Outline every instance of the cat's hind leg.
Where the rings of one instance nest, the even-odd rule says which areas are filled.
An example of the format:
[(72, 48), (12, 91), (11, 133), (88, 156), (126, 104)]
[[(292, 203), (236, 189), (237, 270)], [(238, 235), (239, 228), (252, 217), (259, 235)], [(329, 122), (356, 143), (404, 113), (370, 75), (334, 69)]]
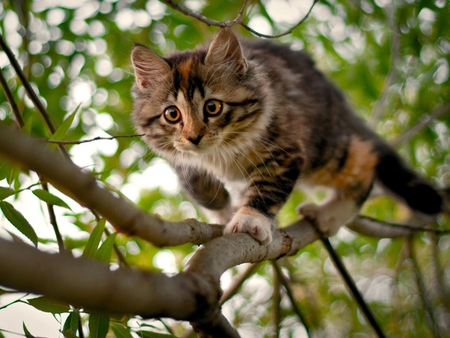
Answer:
[(344, 159), (334, 158), (321, 168), (317, 170), (307, 180), (308, 184), (325, 186), (331, 188), (335, 192), (332, 196), (319, 205), (309, 203), (301, 205), (298, 210), (299, 214), (313, 223), (320, 232), (327, 237), (336, 234), (340, 227), (351, 221), (357, 214), (362, 204), (366, 199), (369, 194), (375, 178), (375, 174), (376, 166), (379, 161), (379, 155), (374, 149), (374, 142), (371, 140), (364, 140), (354, 135), (346, 146)]
[(321, 204), (307, 203), (300, 205), (297, 212), (305, 219), (311, 222), (326, 238), (334, 235), (337, 233), (341, 226), (351, 221), (358, 213), (360, 206), (354, 199), (342, 197), (334, 196)]

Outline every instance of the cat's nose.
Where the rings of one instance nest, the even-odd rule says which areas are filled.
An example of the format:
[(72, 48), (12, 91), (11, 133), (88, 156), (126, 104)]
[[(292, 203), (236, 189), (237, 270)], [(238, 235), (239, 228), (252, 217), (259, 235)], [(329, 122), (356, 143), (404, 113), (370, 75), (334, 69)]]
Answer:
[(198, 145), (203, 136), (204, 135), (198, 134), (193, 134), (195, 135), (191, 135), (187, 136), (187, 139), (192, 143), (195, 145)]

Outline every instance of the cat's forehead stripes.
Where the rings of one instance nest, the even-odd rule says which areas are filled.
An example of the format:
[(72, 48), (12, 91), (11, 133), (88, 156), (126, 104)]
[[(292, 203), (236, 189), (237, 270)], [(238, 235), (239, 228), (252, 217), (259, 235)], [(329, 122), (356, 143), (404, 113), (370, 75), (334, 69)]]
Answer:
[(189, 58), (178, 65), (177, 69), (180, 75), (179, 79), (180, 79), (181, 84), (184, 88), (188, 88), (189, 86), (189, 78), (192, 66), (193, 60)]
[(196, 72), (194, 65), (196, 61), (194, 58), (187, 58), (176, 64), (174, 71), (174, 83), (173, 87), (175, 92), (175, 96), (177, 96), (177, 92), (180, 90), (184, 91), (189, 101), (192, 101), (196, 90), (198, 90), (203, 99), (205, 96), (205, 91), (203, 85), (203, 81)]

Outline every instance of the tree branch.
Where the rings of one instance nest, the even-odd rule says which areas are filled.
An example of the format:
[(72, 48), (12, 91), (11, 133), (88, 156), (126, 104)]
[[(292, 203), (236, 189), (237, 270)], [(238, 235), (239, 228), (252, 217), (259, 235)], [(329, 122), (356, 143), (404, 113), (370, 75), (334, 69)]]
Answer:
[(426, 317), (426, 321), (430, 329), (433, 333), (434, 337), (441, 337), (436, 322), (433, 303), (432, 305), (430, 299), (429, 299), (427, 290), (426, 290), (424, 281), (415, 255), (414, 250), (413, 236), (410, 236), (407, 241), (408, 250), (409, 254), (409, 258), (413, 272), (418, 288), (421, 299), (428, 315), (424, 317)]
[(233, 296), (239, 290), (242, 285), (247, 279), (249, 277), (254, 273), (258, 265), (259, 264), (250, 264), (244, 271), (235, 277), (234, 277), (232, 285), (230, 285), (230, 287), (224, 291), (220, 299), (220, 304), (222, 305), (223, 304)]
[(352, 295), (363, 314), (367, 321), (372, 327), (376, 333), (378, 337), (382, 338), (386, 337), (380, 326), (376, 320), (372, 311), (363, 298), (356, 285), (353, 279), (346, 268), (339, 256), (336, 252), (328, 239), (321, 236), (321, 240), (323, 244), (328, 252), (333, 263), (343, 279), (348, 289)]
[(86, 143), (88, 143), (100, 140), (111, 140), (123, 138), (130, 138), (141, 137), (145, 135), (146, 134), (135, 134), (131, 135), (119, 135), (107, 137), (96, 137), (89, 139), (84, 140), (72, 141), (55, 140), (43, 139), (43, 141), (50, 144), (67, 145), (76, 145)]
[(306, 318), (300, 309), (296, 302), (289, 280), (283, 273), (279, 265), (276, 261), (272, 261), (272, 264), (276, 273), (278, 276), (281, 283), (285, 289), (293, 310), (300, 320), (300, 321), (304, 327), (308, 337), (311, 337), (310, 329), (310, 325), (307, 323)]
[(0, 125), (0, 153), (14, 161), (18, 162), (22, 165), (36, 171), (41, 174), (58, 189), (72, 197), (81, 204), (95, 210), (104, 217), (120, 232), (137, 236), (150, 242), (159, 247), (170, 245), (180, 245), (186, 243), (200, 244), (213, 238), (222, 235), (223, 227), (219, 225), (211, 225), (191, 219), (180, 222), (166, 222), (156, 216), (145, 213), (123, 198), (112, 193), (100, 185), (90, 173), (83, 171), (70, 161), (58, 155), (41, 144), (17, 131)]
[(48, 128), (52, 134), (56, 131), (56, 127), (51, 120), (50, 116), (46, 110), (44, 106), (32, 88), (21, 68), (10, 48), (8, 47), (3, 38), (2, 34), (0, 34), (0, 45), (6, 54), (11, 64), (16, 72), (28, 94), (38, 110), (45, 121)]
[(256, 262), (269, 259), (276, 259), (285, 255), (291, 255), (318, 238), (316, 233), (307, 222), (298, 222), (274, 233), (274, 239), (268, 246), (261, 245), (249, 235), (241, 233), (216, 238), (206, 244), (195, 253), (184, 272), (172, 277), (159, 273), (146, 272), (127, 268), (120, 268), (111, 272), (107, 265), (86, 259), (45, 253), (24, 244), (17, 244), (0, 239), (0, 284), (17, 290), (45, 295), (52, 298), (85, 308), (121, 314), (136, 314), (146, 317), (170, 317), (181, 320), (190, 320), (194, 328), (210, 334), (214, 337), (238, 337), (230, 325), (219, 312), (220, 276), (230, 267), (247, 262)]
[(9, 87), (6, 80), (3, 75), (3, 72), (0, 68), (0, 82), (8, 101), (10, 105), (14, 116), (19, 128), (23, 128), (24, 124), (21, 114), (16, 103)]
[(237, 16), (234, 20), (223, 22), (225, 21), (217, 21), (209, 18), (205, 16), (171, 0), (160, 0), (169, 6), (174, 9), (186, 15), (194, 18), (210, 26), (217, 26), (222, 28), (227, 27), (231, 27), (235, 25), (240, 25), (249, 31), (253, 34), (259, 37), (268, 38), (268, 39), (281, 37), (290, 34), (308, 18), (311, 12), (318, 0), (314, 0), (311, 6), (308, 11), (302, 19), (296, 24), (288, 30), (278, 34), (270, 35), (263, 34), (256, 31), (250, 27), (242, 21), (244, 11), (248, 0), (244, 0), (243, 4)]
[[(148, 317), (160, 317), (169, 316), (183, 320), (194, 318), (198, 301), (195, 296), (203, 289), (206, 295), (211, 289), (210, 283), (194, 277), (186, 278), (182, 274), (171, 278), (160, 273), (148, 272), (126, 268), (111, 271), (107, 265), (102, 263), (83, 258), (73, 258), (67, 255), (45, 253), (22, 243), (13, 243), (0, 238), (0, 284), (21, 291), (42, 294), (55, 299), (93, 310), (107, 311), (112, 313), (123, 314), (133, 313)], [(210, 303), (214, 304), (214, 300), (206, 299)], [(186, 290), (181, 294), (179, 290)]]
[(396, 139), (390, 143), (395, 147), (399, 146), (399, 145), (408, 141), (416, 135), (426, 127), (433, 121), (443, 116), (450, 111), (450, 103), (448, 103), (443, 106), (437, 108), (429, 115), (423, 115), (418, 123), (409, 129)]
[(348, 228), (358, 233), (372, 237), (381, 238), (392, 238), (407, 237), (417, 232), (430, 232), (443, 235), (444, 234), (450, 234), (450, 229), (439, 229), (428, 227), (415, 226), (404, 224), (399, 224), (382, 221), (366, 216), (359, 215), (353, 221), (346, 225)]

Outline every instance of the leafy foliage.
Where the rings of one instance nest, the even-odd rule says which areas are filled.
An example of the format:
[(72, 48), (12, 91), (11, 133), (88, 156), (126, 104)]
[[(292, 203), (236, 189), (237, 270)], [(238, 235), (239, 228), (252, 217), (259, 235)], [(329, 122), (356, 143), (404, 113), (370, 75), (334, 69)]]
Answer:
[[(155, 0), (126, 1), (122, 0), (77, 2), (36, 0), (1, 2), (0, 7), (0, 24), (2, 35), (17, 57), (27, 77), (58, 128), (53, 136), (30, 100), (3, 52), (0, 52), (0, 65), (25, 124), (24, 130), (36, 138), (76, 142), (64, 146), (75, 163), (93, 173), (103, 184), (125, 195), (144, 209), (172, 220), (199, 216), (194, 207), (180, 192), (172, 171), (163, 160), (155, 158), (136, 137), (130, 137), (79, 143), (98, 137), (134, 134), (130, 118), (132, 99), (130, 92), (133, 81), (128, 54), (135, 42), (146, 44), (161, 54), (191, 48), (208, 40), (215, 30)], [(309, 19), (292, 33), (278, 40), (311, 52), (319, 66), (341, 87), (357, 110), (384, 138), (394, 140), (450, 101), (449, 55), (450, 51), (449, 1), (324, 0), (317, 3)], [(366, 238), (343, 229), (332, 241), (387, 335), (409, 337), (449, 334), (450, 330), (444, 323), (450, 312), (450, 242), (448, 236), (437, 237), (428, 233), (421, 233), (412, 240)], [(45, 230), (49, 221), (40, 201), (61, 207), (55, 209), (66, 249), (74, 253), (108, 262), (114, 267), (125, 262), (132, 266), (172, 273), (182, 270), (195, 247), (188, 245), (160, 250), (139, 239), (103, 234), (110, 226), (60, 192), (34, 188), (42, 180), (35, 174), (1, 160), (0, 165), (0, 236), (13, 236), (51, 250), (56, 250), (57, 237)], [(310, 330), (315, 336), (340, 337), (372, 334), (320, 243), (313, 243), (295, 256), (281, 259), (282, 272), (289, 277), (294, 297)], [(270, 264), (261, 264), (244, 283), (239, 293), (224, 305), (223, 311), (244, 337), (270, 336), (274, 330), (282, 337), (302, 337), (306, 331), (280, 287)], [(187, 330), (185, 323), (153, 321), (146, 322), (138, 318), (116, 318), (94, 312), (87, 316), (82, 310), (56, 304), (45, 298), (33, 298), (26, 300), (30, 306), (57, 314), (65, 312), (64, 333), (68, 337), (80, 336), (79, 325), (93, 337), (104, 337), (109, 332), (117, 337), (164, 337), (179, 336)], [(424, 130), (398, 146), (401, 153), (417, 170), (440, 186), (450, 186), (450, 114), (442, 114), (438, 119), (430, 121)], [(305, 14), (310, 5), (299, 1), (251, 1), (244, 17), (252, 28), (268, 34), (287, 30)], [(210, 18), (223, 21), (232, 20), (240, 10), (242, 1), (184, 1), (186, 5)], [(376, 218), (400, 221), (407, 219), (409, 211), (388, 198), (380, 196), (367, 201), (363, 212)], [(281, 225), (287, 225), (296, 219), (295, 207), (307, 198), (302, 192), (295, 192), (278, 217)], [(15, 125), (14, 115), (4, 93), (0, 92), (0, 124)], [(244, 267), (235, 267), (222, 276), (224, 289)], [(435, 227), (449, 227), (449, 220), (441, 216)], [(15, 308), (14, 304), (6, 308), (0, 307), (0, 314)], [(23, 317), (23, 333), (31, 337)], [(249, 32), (239, 27), (240, 34), (249, 38)], [(317, 201), (324, 197), (320, 191), (312, 198)], [(167, 183), (161, 185), (163, 176), (168, 177)], [(1, 293), (0, 306), (7, 294)]]

